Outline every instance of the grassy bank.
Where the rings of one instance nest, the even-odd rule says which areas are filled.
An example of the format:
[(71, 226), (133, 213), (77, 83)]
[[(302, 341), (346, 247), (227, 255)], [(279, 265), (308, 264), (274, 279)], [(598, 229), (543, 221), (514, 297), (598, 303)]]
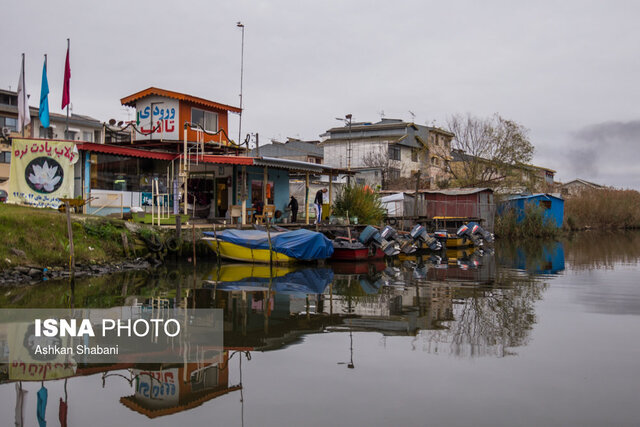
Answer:
[(569, 229), (581, 229), (588, 228), (607, 229), (640, 228), (640, 195), (639, 191), (628, 190), (602, 189), (598, 190), (585, 191), (578, 195), (565, 199), (565, 227)]
[[(0, 270), (21, 265), (45, 267), (69, 266), (69, 246), (67, 232), (66, 215), (54, 210), (32, 208), (0, 203)], [(126, 234), (130, 242), (135, 241), (135, 236), (125, 228), (123, 221), (90, 216), (72, 215), (72, 224), (76, 263), (86, 264), (122, 261), (126, 258), (122, 240), (122, 233)]]

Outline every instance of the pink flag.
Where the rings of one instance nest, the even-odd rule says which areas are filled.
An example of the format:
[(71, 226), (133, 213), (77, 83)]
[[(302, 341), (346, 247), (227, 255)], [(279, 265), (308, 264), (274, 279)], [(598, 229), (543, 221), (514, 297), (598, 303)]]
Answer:
[(62, 110), (70, 103), (70, 82), (71, 74), (69, 56), (69, 46), (68, 48), (66, 58), (64, 77), (63, 91), (62, 102)]

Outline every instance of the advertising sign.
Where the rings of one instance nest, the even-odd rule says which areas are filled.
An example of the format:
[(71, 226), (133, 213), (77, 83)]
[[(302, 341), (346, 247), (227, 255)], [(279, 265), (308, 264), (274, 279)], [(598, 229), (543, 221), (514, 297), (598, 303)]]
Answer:
[(75, 143), (64, 141), (14, 139), (12, 143), (12, 149), (9, 186), (9, 200), (15, 202), (43, 208), (58, 208), (60, 204), (60, 198), (72, 198), (74, 187), (74, 164), (79, 160), (79, 154)]

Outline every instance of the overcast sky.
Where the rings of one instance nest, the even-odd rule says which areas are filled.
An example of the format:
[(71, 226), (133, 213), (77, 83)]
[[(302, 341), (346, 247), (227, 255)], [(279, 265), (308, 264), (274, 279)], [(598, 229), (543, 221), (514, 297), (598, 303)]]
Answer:
[[(49, 54), (50, 111), (59, 113), (67, 37), (71, 38), (72, 100), (74, 112), (102, 120), (127, 118), (127, 111), (118, 100), (151, 85), (239, 106), (241, 33), (235, 22), (245, 23), (243, 112), (243, 134), (259, 132), (262, 144), (273, 138), (315, 139), (327, 129), (341, 124), (334, 119), (351, 112), (355, 121), (378, 121), (380, 117), (397, 118), (422, 124), (445, 126), (448, 115), (465, 112), (484, 117), (497, 112), (526, 126), (536, 149), (533, 163), (557, 170), (556, 180), (567, 181), (577, 177), (619, 187), (640, 189), (639, 147), (640, 137), (640, 56), (637, 51), (640, 44), (640, 3), (616, 1), (513, 2), (509, 1), (291, 1), (58, 1), (10, 1), (2, 10), (0, 87), (17, 89), (21, 53), (26, 53), (26, 83), (32, 106), (38, 106), (43, 54)], [(230, 135), (237, 139), (238, 122), (236, 114), (230, 120)]]

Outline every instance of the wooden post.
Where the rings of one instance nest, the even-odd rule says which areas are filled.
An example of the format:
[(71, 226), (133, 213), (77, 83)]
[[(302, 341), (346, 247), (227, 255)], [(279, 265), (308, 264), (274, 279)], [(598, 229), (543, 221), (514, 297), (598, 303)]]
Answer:
[(416, 184), (414, 198), (414, 210), (413, 215), (416, 219), (418, 215), (418, 193), (419, 191), (421, 171), (419, 169), (416, 173)]
[(65, 208), (67, 220), (68, 238), (69, 242), (70, 262), (70, 272), (72, 276), (75, 274), (75, 261), (74, 250), (73, 235), (71, 219), (70, 214), (70, 205), (67, 200), (65, 203)]
[(181, 238), (181, 216), (182, 215), (179, 214), (175, 215), (176, 225), (176, 237), (179, 241)]
[(247, 208), (246, 204), (247, 198), (247, 185), (246, 166), (242, 166), (242, 199), (241, 206), (242, 221), (241, 223), (243, 226), (246, 225), (246, 220)]
[(308, 204), (309, 196), (309, 173), (307, 172), (305, 176), (305, 217), (306, 225), (309, 225), (309, 202)]
[[(195, 223), (192, 222), (192, 237), (193, 243), (192, 241), (193, 249), (193, 264), (195, 270), (196, 262), (196, 249), (195, 230)], [(195, 282), (195, 277), (194, 279), (194, 284)]]
[(332, 178), (333, 176), (331, 172), (329, 175), (329, 202), (328, 215), (331, 216), (332, 214), (332, 205), (333, 195)]

